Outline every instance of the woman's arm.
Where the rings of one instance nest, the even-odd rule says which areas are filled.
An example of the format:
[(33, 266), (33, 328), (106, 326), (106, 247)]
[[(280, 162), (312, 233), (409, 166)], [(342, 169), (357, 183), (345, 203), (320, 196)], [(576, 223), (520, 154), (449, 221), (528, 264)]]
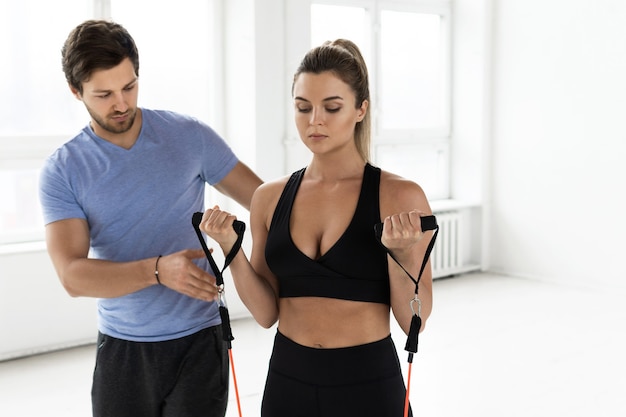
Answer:
[[(384, 221), (382, 243), (392, 252), (394, 256), (411, 275), (414, 279), (418, 278), (424, 256), (433, 232), (422, 232), (420, 217), (432, 214), (428, 201), (421, 187), (415, 183), (388, 173), (383, 173), (381, 188), (381, 215)], [(413, 313), (410, 302), (415, 296), (415, 284), (401, 267), (389, 256), (389, 270), (391, 294), (391, 305), (394, 316), (401, 327), (408, 334)], [(420, 279), (418, 290), (418, 297), (421, 302), (420, 316), (422, 320), (422, 331), (432, 310), (432, 273), (430, 262), (428, 262)], [(417, 314), (418, 304), (414, 302), (413, 306)]]
[[(272, 217), (267, 212), (276, 205), (271, 203), (274, 185), (266, 184), (257, 189), (252, 199), (250, 210), (250, 227), (253, 242), (251, 262), (246, 256), (242, 248), (233, 259), (229, 267), (238, 293), (243, 303), (258, 323), (265, 328), (271, 327), (278, 319), (278, 283), (266, 263), (264, 254), (269, 225), (267, 219)], [(236, 240), (237, 236), (232, 227), (235, 216), (216, 207), (204, 213), (200, 226), (201, 230), (218, 243), (225, 254), (229, 253)]]

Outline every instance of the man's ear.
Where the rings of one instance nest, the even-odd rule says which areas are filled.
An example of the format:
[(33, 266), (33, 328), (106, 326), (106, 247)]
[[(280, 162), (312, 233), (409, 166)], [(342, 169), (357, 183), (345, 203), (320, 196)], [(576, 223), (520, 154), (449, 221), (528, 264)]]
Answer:
[(72, 86), (68, 84), (69, 87), (72, 94), (77, 100), (82, 101), (82, 97), (81, 93), (77, 89)]

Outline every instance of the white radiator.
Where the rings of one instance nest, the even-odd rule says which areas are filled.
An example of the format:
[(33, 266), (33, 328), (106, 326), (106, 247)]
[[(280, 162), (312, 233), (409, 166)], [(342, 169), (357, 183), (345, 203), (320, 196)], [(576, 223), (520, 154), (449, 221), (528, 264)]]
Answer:
[(470, 221), (470, 217), (460, 210), (451, 210), (449, 211), (434, 212), (439, 226), (439, 231), (433, 251), (431, 255), (431, 262), (433, 278), (440, 278), (474, 270), (479, 269), (477, 265), (469, 265), (466, 255), (470, 255), (467, 247), (469, 240), (468, 234), (471, 227), (466, 223)]
[(460, 222), (460, 217), (458, 211), (451, 211), (447, 212), (435, 213), (439, 227), (439, 231), (435, 245), (431, 257), (431, 262), (433, 278), (436, 278), (449, 275), (458, 269), (460, 262), (459, 232)]

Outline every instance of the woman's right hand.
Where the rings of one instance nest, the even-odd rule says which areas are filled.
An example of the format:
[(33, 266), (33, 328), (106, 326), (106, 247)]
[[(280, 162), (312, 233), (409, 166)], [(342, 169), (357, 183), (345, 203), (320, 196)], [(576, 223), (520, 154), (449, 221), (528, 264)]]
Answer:
[(233, 223), (236, 219), (236, 216), (224, 211), (220, 210), (219, 206), (214, 206), (214, 207), (205, 211), (200, 224), (200, 229), (219, 244), (225, 254), (229, 253), (231, 249), (237, 241), (238, 236), (233, 227)]

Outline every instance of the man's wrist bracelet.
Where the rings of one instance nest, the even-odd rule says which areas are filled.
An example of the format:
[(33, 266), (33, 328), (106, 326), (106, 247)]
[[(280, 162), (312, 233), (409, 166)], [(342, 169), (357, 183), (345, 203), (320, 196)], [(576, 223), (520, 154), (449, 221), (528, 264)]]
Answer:
[(155, 266), (155, 270), (154, 274), (157, 282), (159, 285), (162, 285), (159, 277), (158, 265), (159, 261), (162, 256), (163, 255), (159, 255), (156, 260)]

